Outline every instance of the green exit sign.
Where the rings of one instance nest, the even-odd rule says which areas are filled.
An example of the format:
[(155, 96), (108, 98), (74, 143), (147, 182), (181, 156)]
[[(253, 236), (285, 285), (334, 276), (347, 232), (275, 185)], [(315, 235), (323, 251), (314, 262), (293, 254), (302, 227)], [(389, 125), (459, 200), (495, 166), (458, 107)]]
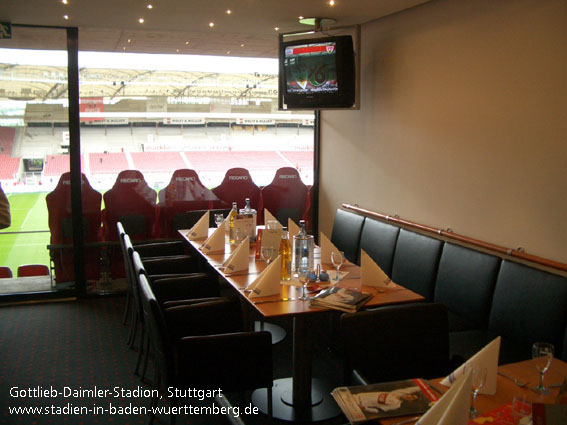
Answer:
[(0, 39), (11, 39), (12, 37), (12, 30), (11, 23), (9, 22), (0, 22)]

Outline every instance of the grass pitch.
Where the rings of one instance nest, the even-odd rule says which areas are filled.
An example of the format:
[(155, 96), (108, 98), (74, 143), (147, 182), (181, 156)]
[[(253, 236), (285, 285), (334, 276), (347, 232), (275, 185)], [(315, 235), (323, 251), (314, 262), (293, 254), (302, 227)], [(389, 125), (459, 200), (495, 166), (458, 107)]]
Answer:
[[(50, 234), (48, 224), (48, 214), (45, 199), (47, 192), (40, 192), (36, 193), (7, 193), (10, 205), (12, 223), (10, 227), (0, 231), (0, 265), (10, 267), (15, 278), (18, 266), (24, 264), (44, 264), (49, 266), (49, 253), (47, 249), (50, 239)], [(11, 232), (25, 232), (17, 234)]]

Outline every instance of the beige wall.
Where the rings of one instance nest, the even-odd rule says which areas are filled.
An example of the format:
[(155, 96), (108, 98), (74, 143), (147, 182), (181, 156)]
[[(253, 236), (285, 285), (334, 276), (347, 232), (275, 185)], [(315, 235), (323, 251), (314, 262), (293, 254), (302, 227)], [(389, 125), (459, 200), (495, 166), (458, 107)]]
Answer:
[(336, 208), (345, 202), (440, 228), (450, 227), (457, 233), (513, 248), (522, 247), (529, 253), (567, 263), (567, 0), (436, 0), (362, 26), (361, 108), (357, 111), (322, 111), (321, 152), (320, 230), (330, 234)]

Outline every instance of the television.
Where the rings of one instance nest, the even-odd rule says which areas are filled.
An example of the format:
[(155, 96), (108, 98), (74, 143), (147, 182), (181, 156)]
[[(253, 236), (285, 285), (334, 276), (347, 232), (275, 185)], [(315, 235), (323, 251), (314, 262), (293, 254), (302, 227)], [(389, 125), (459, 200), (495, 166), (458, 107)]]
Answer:
[(352, 36), (345, 35), (280, 42), (279, 57), (279, 74), (280, 108), (284, 103), (287, 109), (313, 109), (350, 108), (355, 104), (356, 81), (354, 49)]

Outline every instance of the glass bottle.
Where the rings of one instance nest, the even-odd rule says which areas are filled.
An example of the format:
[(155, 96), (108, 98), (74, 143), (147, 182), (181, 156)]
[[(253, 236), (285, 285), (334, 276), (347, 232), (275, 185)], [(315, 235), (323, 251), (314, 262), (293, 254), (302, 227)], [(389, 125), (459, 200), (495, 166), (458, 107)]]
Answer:
[(288, 233), (285, 229), (282, 231), (282, 235), (279, 249), (279, 253), (281, 257), (282, 261), (281, 272), (281, 280), (287, 281), (291, 280), (291, 271), (292, 255), (291, 246), (290, 246)]
[(243, 226), (246, 230), (246, 236), (248, 236), (251, 242), (255, 242), (256, 234), (257, 217), (257, 213), (255, 209), (252, 209), (250, 203), (250, 199), (246, 197), (245, 202), (245, 207), (239, 210), (239, 214), (238, 219), (245, 219), (248, 221), (243, 222)]
[(292, 268), (294, 276), (298, 275), (300, 270), (308, 269), (311, 270), (314, 268), (314, 238), (312, 235), (308, 235), (306, 231), (306, 224), (304, 219), (299, 222), (300, 230), (293, 238), (293, 261)]
[(227, 223), (229, 227), (229, 238), (230, 244), (234, 244), (235, 242), (235, 227), (234, 220), (237, 214), (238, 214), (237, 203), (233, 202), (231, 211), (229, 213), (229, 220), (227, 220)]

